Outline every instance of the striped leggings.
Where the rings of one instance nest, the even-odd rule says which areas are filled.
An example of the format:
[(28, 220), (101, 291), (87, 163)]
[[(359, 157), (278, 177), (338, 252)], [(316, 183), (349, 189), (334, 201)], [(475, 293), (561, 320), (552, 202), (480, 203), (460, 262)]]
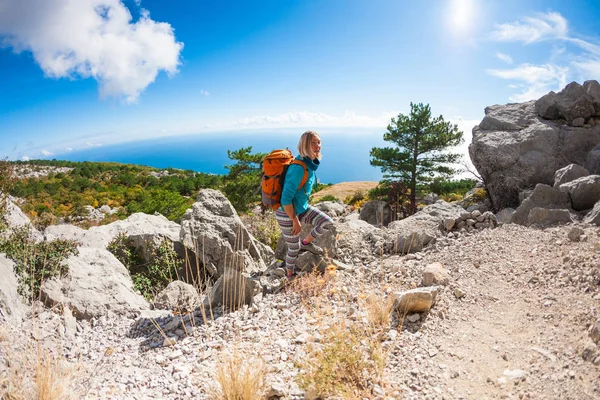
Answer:
[[(293, 227), (293, 223), (284, 210), (280, 209), (275, 211), (277, 223), (279, 224), (284, 239), (287, 245), (287, 252), (285, 262), (287, 269), (294, 269), (297, 259), (300, 247), (300, 236), (292, 233)], [(332, 226), (333, 220), (327, 214), (309, 204), (307, 210), (298, 216), (301, 224), (310, 224), (314, 226), (310, 234), (313, 238), (317, 238), (326, 232)]]

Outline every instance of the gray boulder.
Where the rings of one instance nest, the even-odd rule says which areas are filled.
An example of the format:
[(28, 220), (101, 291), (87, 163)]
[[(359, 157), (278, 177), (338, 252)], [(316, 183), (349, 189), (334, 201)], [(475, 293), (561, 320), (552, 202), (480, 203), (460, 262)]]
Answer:
[(69, 240), (75, 240), (83, 247), (104, 248), (119, 235), (124, 235), (127, 237), (138, 235), (157, 235), (163, 238), (166, 238), (173, 242), (179, 242), (180, 225), (159, 214), (151, 215), (140, 213), (135, 213), (124, 220), (116, 221), (110, 224), (92, 227), (86, 231), (80, 228), (70, 225), (58, 225), (48, 226), (43, 233), (46, 240), (52, 240), (57, 238)]
[(528, 226), (535, 226), (546, 227), (569, 223), (573, 222), (569, 210), (565, 209), (551, 209), (535, 207), (529, 211), (526, 224)]
[(564, 119), (570, 123), (577, 119), (581, 118), (585, 120), (600, 114), (600, 86), (597, 81), (586, 81), (583, 86), (575, 81), (567, 85), (563, 90), (558, 93), (551, 92), (539, 99), (536, 103), (536, 111), (540, 117), (551, 120)]
[(589, 175), (589, 171), (585, 168), (579, 165), (575, 164), (569, 164), (569, 165), (556, 171), (554, 178), (554, 183), (553, 187), (556, 188), (565, 183), (570, 182), (579, 178), (584, 177)]
[(510, 223), (515, 212), (516, 211), (512, 208), (505, 208), (494, 215), (496, 215), (496, 219), (499, 225), (500, 224)]
[(594, 206), (592, 210), (583, 218), (583, 222), (587, 224), (592, 224), (600, 226), (600, 202), (597, 202)]
[(2, 316), (12, 321), (19, 321), (26, 314), (26, 307), (17, 292), (18, 284), (18, 279), (14, 272), (14, 262), (6, 257), (2, 254), (0, 254), (0, 276), (3, 276), (0, 280), (0, 312)]
[(360, 212), (360, 219), (374, 226), (380, 227), (387, 226), (391, 222), (392, 216), (392, 212), (390, 208), (386, 202), (378, 200), (372, 200), (374, 201), (369, 201), (364, 204)]
[(570, 197), (573, 209), (579, 211), (591, 209), (600, 199), (600, 175), (588, 175), (563, 184), (559, 186), (560, 191), (568, 193)]
[(382, 256), (385, 241), (384, 238), (384, 231), (364, 221), (357, 218), (357, 214), (353, 214), (336, 225), (337, 236), (336, 253), (336, 258), (345, 263), (355, 264), (372, 262), (378, 257)]
[(172, 282), (155, 297), (153, 304), (155, 309), (172, 310), (180, 312), (193, 312), (201, 303), (200, 297), (196, 289), (191, 285), (178, 280)]
[(267, 267), (263, 258), (272, 257), (273, 253), (271, 249), (254, 238), (243, 224), (236, 211), (228, 200), (221, 192), (211, 189), (204, 189), (199, 192), (196, 203), (194, 203), (192, 209), (188, 210), (182, 220), (180, 235), (181, 241), (190, 255), (190, 259), (198, 258), (203, 265), (213, 265), (215, 269), (209, 271), (215, 281), (222, 275), (226, 267), (234, 268), (251, 275), (265, 271)]
[[(1, 232), (4, 237), (8, 237), (11, 233), (20, 228), (27, 227), (31, 238), (35, 241), (39, 241), (43, 238), (38, 230), (32, 225), (30, 220), (15, 203), (16, 199), (11, 196), (5, 199), (6, 203), (6, 211), (2, 218), (3, 218), (7, 228), (5, 232)], [(0, 200), (2, 197), (0, 191)]]
[(238, 309), (244, 305), (251, 305), (255, 296), (261, 288), (257, 281), (250, 279), (233, 268), (226, 268), (224, 272), (214, 284), (204, 302), (205, 307), (209, 307), (213, 309), (221, 305), (224, 310), (231, 311)]
[(465, 210), (462, 207), (440, 200), (434, 204), (425, 207), (420, 211), (408, 218), (390, 223), (385, 230), (386, 252), (392, 254), (404, 254), (418, 252), (422, 251), (424, 247), (435, 241), (436, 236), (444, 226), (444, 220), (451, 219), (457, 220)]
[(548, 185), (542, 184), (538, 184), (533, 191), (516, 210), (512, 217), (512, 222), (521, 225), (527, 225), (529, 220), (529, 215), (532, 209), (536, 208), (553, 209), (570, 209), (570, 200), (568, 194)]
[(343, 203), (331, 201), (326, 201), (315, 204), (316, 208), (324, 212), (332, 218), (336, 217), (340, 217), (344, 215), (348, 214), (349, 210)]
[(110, 313), (129, 316), (136, 315), (142, 310), (149, 309), (149, 305), (143, 297), (134, 291), (132, 281), (128, 271), (110, 252), (104, 249), (87, 247), (80, 247), (78, 255), (70, 257), (65, 261), (69, 269), (68, 275), (60, 278), (55, 278), (45, 281), (42, 285), (42, 298), (49, 306), (60, 305), (66, 305), (73, 311), (73, 315), (79, 319), (86, 319), (97, 318)]
[(532, 188), (539, 183), (553, 185), (555, 172), (561, 168), (573, 163), (583, 166), (591, 173), (599, 173), (598, 169), (600, 157), (589, 157), (600, 141), (600, 125), (577, 127), (569, 126), (557, 118), (566, 119), (570, 122), (575, 118), (581, 117), (587, 120), (596, 113), (596, 92), (597, 82), (589, 81), (582, 86), (575, 83), (570, 85), (558, 94), (551, 93), (536, 102), (532, 102), (492, 106), (485, 109), (485, 116), (481, 123), (473, 129), (473, 138), (469, 150), (471, 160), (485, 182), (495, 210), (518, 206), (518, 194), (524, 189)]

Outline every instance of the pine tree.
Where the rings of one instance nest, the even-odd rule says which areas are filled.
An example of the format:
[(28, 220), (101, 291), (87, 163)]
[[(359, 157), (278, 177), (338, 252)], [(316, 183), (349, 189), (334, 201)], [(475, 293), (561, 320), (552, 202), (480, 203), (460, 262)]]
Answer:
[(459, 162), (460, 154), (448, 152), (448, 148), (459, 145), (463, 140), (463, 132), (458, 129), (457, 125), (445, 122), (442, 116), (432, 118), (430, 107), (421, 103), (417, 104), (410, 103), (411, 110), (409, 115), (399, 114), (397, 118), (392, 118), (384, 137), (385, 141), (393, 143), (393, 147), (372, 148), (370, 154), (371, 158), (370, 165), (381, 167), (384, 177), (384, 181), (388, 183), (394, 180), (401, 180), (410, 190), (410, 201), (412, 210), (416, 210), (416, 184), (427, 183), (437, 176), (449, 177), (456, 172), (449, 164)]

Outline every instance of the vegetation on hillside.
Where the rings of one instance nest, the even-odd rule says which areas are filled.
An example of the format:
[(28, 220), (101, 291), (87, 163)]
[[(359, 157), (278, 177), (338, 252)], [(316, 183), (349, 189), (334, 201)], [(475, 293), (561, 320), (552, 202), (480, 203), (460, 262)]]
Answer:
[[(119, 213), (104, 222), (111, 222), (118, 218), (123, 218), (137, 212), (152, 214), (157, 212), (174, 221), (179, 221), (185, 212), (195, 200), (196, 193), (203, 188), (219, 188), (223, 181), (223, 176), (169, 168), (163, 171), (146, 166), (100, 162), (75, 162), (51, 160), (35, 160), (26, 162), (30, 169), (47, 166), (73, 168), (68, 172), (52, 172), (45, 176), (17, 179), (9, 193), (24, 200), (21, 209), (30, 217), (35, 224), (45, 226), (62, 220), (74, 223), (86, 217), (88, 213), (86, 206), (97, 208), (103, 205), (120, 209)], [(23, 167), (24, 162), (14, 162), (14, 166)]]
[(392, 143), (392, 146), (379, 148), (375, 147), (371, 149), (371, 165), (381, 167), (384, 174), (383, 185), (390, 185), (394, 181), (398, 181), (408, 188), (409, 206), (409, 213), (416, 212), (417, 185), (431, 182), (436, 177), (448, 179), (456, 172), (450, 165), (460, 160), (460, 154), (447, 152), (448, 148), (459, 145), (463, 139), (463, 134), (456, 125), (446, 122), (442, 116), (432, 117), (429, 105), (410, 103), (411, 110), (408, 115), (399, 114), (397, 118), (392, 118), (383, 137), (385, 141)]

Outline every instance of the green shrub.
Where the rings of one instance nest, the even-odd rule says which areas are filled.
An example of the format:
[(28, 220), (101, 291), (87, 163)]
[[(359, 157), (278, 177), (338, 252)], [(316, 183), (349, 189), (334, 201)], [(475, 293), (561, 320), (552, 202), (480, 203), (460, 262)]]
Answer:
[(486, 189), (482, 188), (478, 188), (474, 190), (473, 196), (473, 200), (476, 202), (481, 202), (485, 201), (487, 197), (487, 193)]
[(110, 243), (107, 248), (129, 271), (134, 285), (134, 289), (140, 293), (145, 298), (150, 301), (171, 282), (177, 278), (178, 271), (181, 267), (183, 263), (178, 257), (174, 250), (172, 243), (165, 239), (158, 246), (150, 245), (150, 262), (144, 262), (143, 258), (139, 251), (133, 247), (125, 235), (119, 235)]
[(316, 199), (317, 202), (319, 202), (331, 201), (336, 202), (340, 200), (336, 197), (332, 195), (326, 195), (324, 196)]
[(359, 190), (348, 196), (344, 199), (344, 203), (349, 205), (353, 205), (366, 199), (366, 195), (364, 191), (360, 190)]
[(4, 253), (15, 262), (15, 272), (18, 276), (19, 282), (18, 292), (25, 298), (32, 299), (38, 295), (42, 282), (47, 279), (54, 277), (63, 276), (68, 273), (68, 266), (62, 262), (69, 256), (78, 254), (77, 243), (73, 241), (59, 239), (52, 241), (44, 241), (37, 243), (30, 237), (29, 227), (25, 226), (15, 230), (7, 239), (0, 241), (0, 253)]
[(277, 243), (281, 235), (280, 229), (276, 221), (274, 212), (268, 211), (263, 215), (256, 215), (251, 213), (240, 216), (244, 224), (252, 235), (259, 241), (265, 244), (275, 251)]

